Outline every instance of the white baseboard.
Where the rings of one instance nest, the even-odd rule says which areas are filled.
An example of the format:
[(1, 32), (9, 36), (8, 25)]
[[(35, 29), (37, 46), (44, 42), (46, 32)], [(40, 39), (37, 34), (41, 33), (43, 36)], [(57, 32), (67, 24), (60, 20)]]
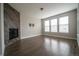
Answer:
[[(77, 40), (77, 38), (68, 37), (60, 36), (52, 35), (44, 34), (42, 35), (51, 36), (58, 37), (62, 38), (71, 39)], [(25, 37), (20, 38), (23, 39), (24, 39), (33, 37), (41, 35), (42, 34), (38, 34), (38, 35), (29, 36)]]
[(23, 37), (20, 39), (24, 39), (33, 37), (41, 35), (42, 34), (37, 34), (39, 35), (27, 36), (28, 37)]
[(44, 35), (51, 36), (63, 38), (69, 39), (73, 39), (76, 40), (78, 38), (67, 37), (63, 36), (59, 36), (53, 35), (44, 34)]

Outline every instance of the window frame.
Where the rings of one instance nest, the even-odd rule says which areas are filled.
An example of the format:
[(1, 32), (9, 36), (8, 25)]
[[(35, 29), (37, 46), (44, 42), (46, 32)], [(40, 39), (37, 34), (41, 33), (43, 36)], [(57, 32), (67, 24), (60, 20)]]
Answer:
[[(44, 20), (44, 32), (50, 32), (50, 20)], [(45, 21), (49, 21), (49, 31), (45, 31)]]
[[(68, 24), (63, 24), (58, 24), (58, 32), (61, 33), (69, 33), (69, 16), (68, 15), (66, 16), (59, 17), (58, 22), (59, 23), (60, 19), (60, 18), (67, 17), (68, 17)], [(68, 32), (60, 32), (60, 25), (68, 25)]]
[[(57, 33), (58, 31), (58, 19), (56, 18), (54, 18), (50, 20), (50, 32), (52, 32)], [(55, 31), (51, 31), (52, 26), (56, 26), (51, 24), (51, 20), (52, 20), (56, 19), (57, 21), (57, 31), (53, 32)]]
[[(70, 32), (69, 29), (70, 29), (69, 26), (69, 16), (67, 15), (63, 16), (57, 17), (51, 19), (47, 19), (43, 21), (43, 31), (46, 32), (50, 32), (53, 33), (51, 32), (56, 33), (69, 33)], [(60, 18), (64, 18), (62, 17), (68, 17), (68, 25), (67, 23), (68, 27), (68, 32), (60, 32), (60, 25), (62, 24), (59, 24)], [(55, 32), (51, 31), (52, 26), (51, 25), (51, 20), (52, 20), (55, 19), (57, 20), (57, 32)], [(49, 31), (45, 31), (45, 21), (49, 21)], [(63, 25), (65, 25), (64, 23)]]

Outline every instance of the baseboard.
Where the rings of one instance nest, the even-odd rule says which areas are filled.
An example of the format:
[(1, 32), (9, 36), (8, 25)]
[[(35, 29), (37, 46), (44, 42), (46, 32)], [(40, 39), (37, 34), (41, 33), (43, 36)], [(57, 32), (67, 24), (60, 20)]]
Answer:
[[(43, 34), (42, 35), (51, 36), (58, 37), (62, 38), (71, 39), (77, 40), (77, 38), (68, 37), (60, 36), (52, 35), (44, 34)], [(30, 38), (33, 37), (38, 36), (42, 34), (39, 34), (37, 35), (29, 36), (25, 37), (20, 38), (22, 39)], [(79, 34), (78, 33), (78, 35), (79, 35)]]
[(43, 35), (51, 36), (63, 38), (69, 39), (73, 39), (76, 40), (78, 38), (67, 37), (61, 36), (51, 35), (45, 34)]
[(25, 39), (38, 36), (42, 34), (38, 34), (38, 35), (29, 36), (25, 37), (20, 38), (22, 39)]

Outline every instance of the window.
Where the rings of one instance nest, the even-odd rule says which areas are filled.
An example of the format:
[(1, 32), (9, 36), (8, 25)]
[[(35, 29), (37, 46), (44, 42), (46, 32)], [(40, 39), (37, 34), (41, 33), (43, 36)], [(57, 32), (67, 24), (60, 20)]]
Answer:
[(57, 32), (57, 19), (52, 19), (51, 22), (51, 32)]
[(44, 30), (45, 32), (49, 32), (49, 20), (45, 20), (47, 21), (44, 21), (44, 26), (45, 26)]
[(69, 31), (69, 24), (68, 20), (69, 22), (68, 16), (63, 17), (59, 18), (59, 32), (61, 32), (68, 33)]
[(65, 33), (69, 33), (69, 16), (63, 16), (65, 17), (61, 17), (50, 20), (45, 20), (44, 23), (44, 31), (47, 32), (58, 32)]

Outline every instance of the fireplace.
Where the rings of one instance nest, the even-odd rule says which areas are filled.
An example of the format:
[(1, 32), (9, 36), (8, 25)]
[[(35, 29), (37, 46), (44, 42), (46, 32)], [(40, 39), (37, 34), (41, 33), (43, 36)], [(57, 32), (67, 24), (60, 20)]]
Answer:
[(10, 28), (9, 31), (9, 40), (11, 40), (17, 37), (18, 37), (18, 29), (16, 28)]

